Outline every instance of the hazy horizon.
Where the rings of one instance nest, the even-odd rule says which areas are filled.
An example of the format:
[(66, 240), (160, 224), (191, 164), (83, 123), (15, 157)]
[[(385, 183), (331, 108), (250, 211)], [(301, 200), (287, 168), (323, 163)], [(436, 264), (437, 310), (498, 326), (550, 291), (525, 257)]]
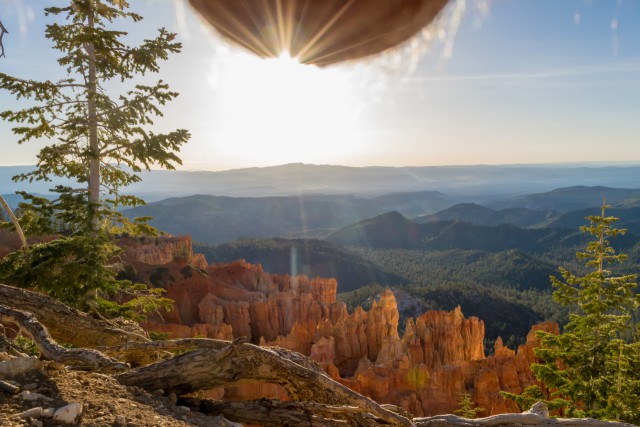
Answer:
[[(151, 168), (150, 171), (182, 172), (228, 172), (246, 169), (264, 169), (298, 165), (325, 167), (363, 168), (432, 168), (499, 167), (555, 167), (559, 168), (564, 167), (611, 167), (640, 166), (640, 160), (619, 160), (615, 161), (597, 160), (595, 161), (572, 161), (517, 163), (479, 163), (457, 164), (415, 164), (393, 165), (374, 164), (366, 165), (355, 165), (332, 163), (316, 163), (300, 162), (278, 163), (267, 165), (261, 165), (236, 167), (227, 169), (190, 169), (183, 167), (179, 167), (174, 170), (168, 170), (160, 168)], [(35, 167), (35, 163), (31, 164), (2, 164), (0, 161), (0, 168), (10, 168)], [(148, 171), (142, 171), (143, 174)]]

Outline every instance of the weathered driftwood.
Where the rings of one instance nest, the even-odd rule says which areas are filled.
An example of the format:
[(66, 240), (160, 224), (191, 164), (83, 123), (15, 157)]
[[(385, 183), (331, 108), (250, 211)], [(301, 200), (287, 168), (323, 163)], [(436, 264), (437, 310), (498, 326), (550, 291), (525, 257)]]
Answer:
[(416, 427), (483, 427), (506, 426), (522, 426), (541, 427), (546, 426), (569, 427), (634, 427), (632, 424), (604, 421), (588, 418), (549, 418), (530, 412), (525, 412), (520, 414), (502, 414), (476, 419), (468, 419), (454, 415), (440, 415), (431, 417), (419, 418), (414, 418), (413, 421)]
[(50, 334), (57, 341), (70, 344), (78, 347), (116, 346), (127, 342), (139, 342), (150, 341), (145, 336), (125, 331), (103, 320), (94, 318), (84, 313), (69, 307), (58, 301), (42, 294), (6, 285), (0, 284), (0, 302), (5, 305), (23, 310), (32, 313), (40, 322), (46, 326)]
[[(210, 415), (220, 414), (229, 419), (243, 423), (257, 424), (267, 427), (293, 426), (300, 427), (334, 427), (357, 426), (381, 426), (380, 420), (375, 418), (362, 408), (357, 407), (324, 405), (312, 402), (306, 402), (280, 401), (264, 399), (255, 401), (248, 401), (226, 402), (195, 398), (179, 398), (179, 403), (197, 411)], [(383, 425), (387, 425), (386, 421)]]
[[(328, 377), (317, 364), (297, 353), (282, 349), (263, 348), (247, 343), (234, 342), (220, 350), (208, 349), (198, 349), (155, 364), (134, 369), (116, 376), (117, 380), (124, 385), (134, 385), (150, 390), (163, 389), (166, 393), (174, 392), (179, 395), (196, 391), (228, 386), (249, 381), (259, 381), (278, 384), (284, 387), (291, 401), (312, 402), (333, 406), (348, 406), (357, 407), (368, 413), (381, 425), (413, 426), (409, 420), (382, 407), (374, 401), (359, 394)], [(370, 423), (362, 425), (376, 425)]]
[(58, 362), (68, 364), (87, 366), (93, 369), (107, 369), (122, 370), (127, 366), (106, 356), (102, 353), (92, 349), (80, 348), (67, 349), (59, 345), (52, 339), (47, 330), (33, 315), (28, 312), (16, 309), (0, 304), (0, 322), (10, 322), (17, 325), (23, 333), (28, 334), (44, 358)]
[(112, 346), (103, 346), (95, 347), (95, 349), (109, 353), (120, 353), (125, 354), (132, 351), (157, 351), (180, 350), (199, 348), (206, 348), (221, 349), (229, 345), (229, 341), (203, 338), (184, 338), (178, 339), (141, 342), (128, 342), (120, 345)]

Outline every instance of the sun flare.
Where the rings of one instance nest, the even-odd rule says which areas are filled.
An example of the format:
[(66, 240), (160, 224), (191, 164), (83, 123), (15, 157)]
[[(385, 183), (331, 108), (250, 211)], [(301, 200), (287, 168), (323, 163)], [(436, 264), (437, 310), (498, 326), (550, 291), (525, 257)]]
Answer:
[(211, 117), (216, 123), (214, 139), (215, 150), (228, 157), (255, 158), (261, 165), (291, 162), (327, 162), (355, 153), (361, 148), (358, 116), (361, 109), (353, 74), (348, 67), (321, 68), (301, 64), (284, 51), (278, 58), (263, 59), (241, 52), (236, 52), (220, 47), (212, 64), (210, 83), (214, 90), (216, 117)]

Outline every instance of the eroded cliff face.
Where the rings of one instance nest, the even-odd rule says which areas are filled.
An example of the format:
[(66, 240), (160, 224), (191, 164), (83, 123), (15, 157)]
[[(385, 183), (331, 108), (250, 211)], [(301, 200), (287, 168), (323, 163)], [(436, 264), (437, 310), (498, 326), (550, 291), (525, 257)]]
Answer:
[(177, 259), (187, 260), (192, 265), (202, 268), (207, 266), (206, 260), (202, 254), (194, 254), (192, 248), (192, 241), (190, 236), (175, 236), (151, 237), (142, 236), (144, 237), (125, 237), (118, 239), (117, 245), (123, 249), (122, 257), (126, 262), (133, 263), (143, 263), (151, 265), (163, 265), (171, 262)]
[[(449, 413), (456, 409), (462, 393), (470, 393), (477, 404), (486, 410), (485, 415), (516, 411), (517, 407), (499, 396), (500, 389), (517, 393), (536, 382), (528, 366), (534, 361), (535, 330), (529, 334), (527, 342), (515, 351), (504, 347), (501, 340), (496, 341), (495, 355), (486, 358), (483, 351), (484, 323), (475, 317), (465, 318), (459, 307), (450, 312), (431, 311), (406, 322), (404, 336), (398, 334), (399, 313), (394, 295), (387, 289), (367, 312), (360, 308), (349, 314), (345, 305), (336, 300), (337, 282), (333, 279), (295, 277), (266, 274), (259, 265), (252, 265), (242, 261), (198, 267), (188, 264), (186, 259), (174, 258), (163, 266), (152, 266), (137, 262), (136, 269), (149, 283), (167, 289), (167, 296), (175, 301), (175, 310), (147, 321), (143, 327), (169, 333), (175, 338), (197, 336), (222, 339), (231, 339), (244, 336), (256, 344), (282, 346), (308, 355), (320, 364), (332, 377), (355, 390), (380, 402), (396, 404), (419, 416)], [(285, 389), (272, 385), (244, 384), (232, 389), (212, 391), (213, 396), (229, 398), (270, 397), (286, 399)], [(543, 324), (533, 328), (557, 332), (557, 324)]]

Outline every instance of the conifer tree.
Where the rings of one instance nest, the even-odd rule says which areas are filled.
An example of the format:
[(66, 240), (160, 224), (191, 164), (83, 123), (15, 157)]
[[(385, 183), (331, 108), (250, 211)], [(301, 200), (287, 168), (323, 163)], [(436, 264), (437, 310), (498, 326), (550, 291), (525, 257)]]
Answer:
[(481, 413), (485, 412), (485, 409), (481, 407), (477, 407), (474, 403), (470, 394), (465, 392), (460, 394), (460, 400), (458, 403), (458, 409), (454, 410), (454, 414), (455, 414), (468, 419), (473, 419), (477, 417)]
[(637, 401), (640, 394), (640, 347), (636, 333), (632, 329), (631, 318), (640, 305), (640, 297), (636, 292), (636, 275), (616, 276), (606, 267), (610, 264), (623, 262), (627, 256), (615, 252), (608, 239), (624, 234), (625, 230), (612, 228), (617, 218), (605, 215), (607, 206), (603, 203), (601, 215), (588, 217), (590, 225), (581, 227), (582, 231), (596, 238), (588, 244), (585, 251), (576, 253), (578, 258), (586, 261), (586, 266), (592, 270), (584, 276), (577, 276), (561, 268), (562, 280), (552, 276), (552, 283), (556, 290), (553, 296), (555, 301), (571, 309), (570, 319), (560, 335), (539, 332), (541, 347), (535, 351), (542, 363), (531, 366), (534, 373), (555, 395), (567, 401), (565, 412), (569, 415), (621, 420), (637, 423), (640, 419), (640, 406)]
[[(130, 19), (135, 23), (143, 19), (140, 15), (127, 11), (128, 2), (120, 0), (72, 0), (67, 7), (52, 7), (45, 9), (46, 15), (64, 15), (67, 23), (47, 25), (45, 35), (63, 55), (57, 61), (66, 70), (67, 78), (57, 82), (28, 80), (0, 73), (0, 88), (9, 91), (19, 99), (26, 98), (35, 102), (30, 108), (3, 111), (0, 116), (8, 121), (23, 124), (12, 129), (19, 137), (18, 143), (44, 138), (52, 142), (39, 152), (36, 170), (13, 178), (19, 181), (50, 180), (52, 176), (67, 178), (81, 187), (58, 186), (55, 190), (59, 196), (54, 206), (56, 214), (73, 232), (88, 232), (95, 235), (104, 227), (112, 225), (112, 221), (127, 222), (117, 211), (117, 207), (134, 206), (142, 202), (138, 197), (121, 195), (120, 189), (140, 180), (136, 173), (153, 165), (171, 169), (181, 162), (176, 153), (189, 137), (188, 131), (181, 129), (165, 134), (156, 134), (149, 129), (154, 116), (162, 116), (159, 107), (177, 96), (162, 80), (153, 85), (133, 84), (136, 78), (146, 73), (159, 71), (159, 62), (168, 58), (168, 54), (180, 51), (182, 45), (174, 40), (176, 35), (161, 28), (156, 38), (145, 40), (140, 46), (132, 47), (123, 43), (126, 32), (112, 30), (106, 27), (119, 19)], [(116, 81), (122, 84), (123, 92), (115, 92)]]
[[(14, 177), (16, 181), (51, 181), (53, 177), (68, 179), (73, 185), (58, 185), (52, 191), (58, 195), (54, 200), (22, 194), (26, 201), (20, 207), (22, 225), (27, 233), (41, 233), (61, 232), (63, 237), (47, 248), (29, 248), (12, 255), (0, 269), (0, 277), (24, 286), (53, 285), (76, 291), (62, 293), (61, 288), (49, 289), (54, 293), (80, 296), (94, 290), (117, 289), (116, 270), (110, 262), (118, 253), (110, 236), (119, 232), (136, 233), (153, 231), (144, 218), (132, 222), (119, 213), (118, 207), (141, 205), (142, 200), (134, 196), (121, 194), (122, 188), (141, 180), (137, 173), (154, 166), (172, 169), (181, 162), (176, 153), (190, 136), (183, 128), (164, 134), (155, 133), (150, 129), (155, 116), (162, 116), (160, 107), (178, 96), (162, 80), (150, 85), (138, 83), (142, 74), (159, 71), (159, 63), (181, 50), (181, 44), (175, 41), (176, 35), (161, 28), (155, 38), (145, 40), (138, 46), (130, 46), (124, 43), (126, 32), (112, 29), (116, 22), (131, 21), (135, 24), (143, 19), (140, 15), (128, 11), (129, 5), (126, 0), (70, 0), (66, 7), (50, 7), (45, 9), (45, 15), (64, 17), (64, 22), (47, 25), (45, 35), (62, 54), (58, 61), (67, 76), (59, 81), (36, 81), (0, 73), (0, 87), (30, 104), (26, 109), (2, 111), (0, 117), (18, 125), (13, 128), (20, 144), (35, 140), (45, 140), (49, 142), (38, 154), (36, 168), (31, 172)], [(55, 271), (71, 273), (73, 263), (86, 266), (70, 277), (51, 280)], [(50, 266), (39, 277), (36, 273), (43, 264)]]

